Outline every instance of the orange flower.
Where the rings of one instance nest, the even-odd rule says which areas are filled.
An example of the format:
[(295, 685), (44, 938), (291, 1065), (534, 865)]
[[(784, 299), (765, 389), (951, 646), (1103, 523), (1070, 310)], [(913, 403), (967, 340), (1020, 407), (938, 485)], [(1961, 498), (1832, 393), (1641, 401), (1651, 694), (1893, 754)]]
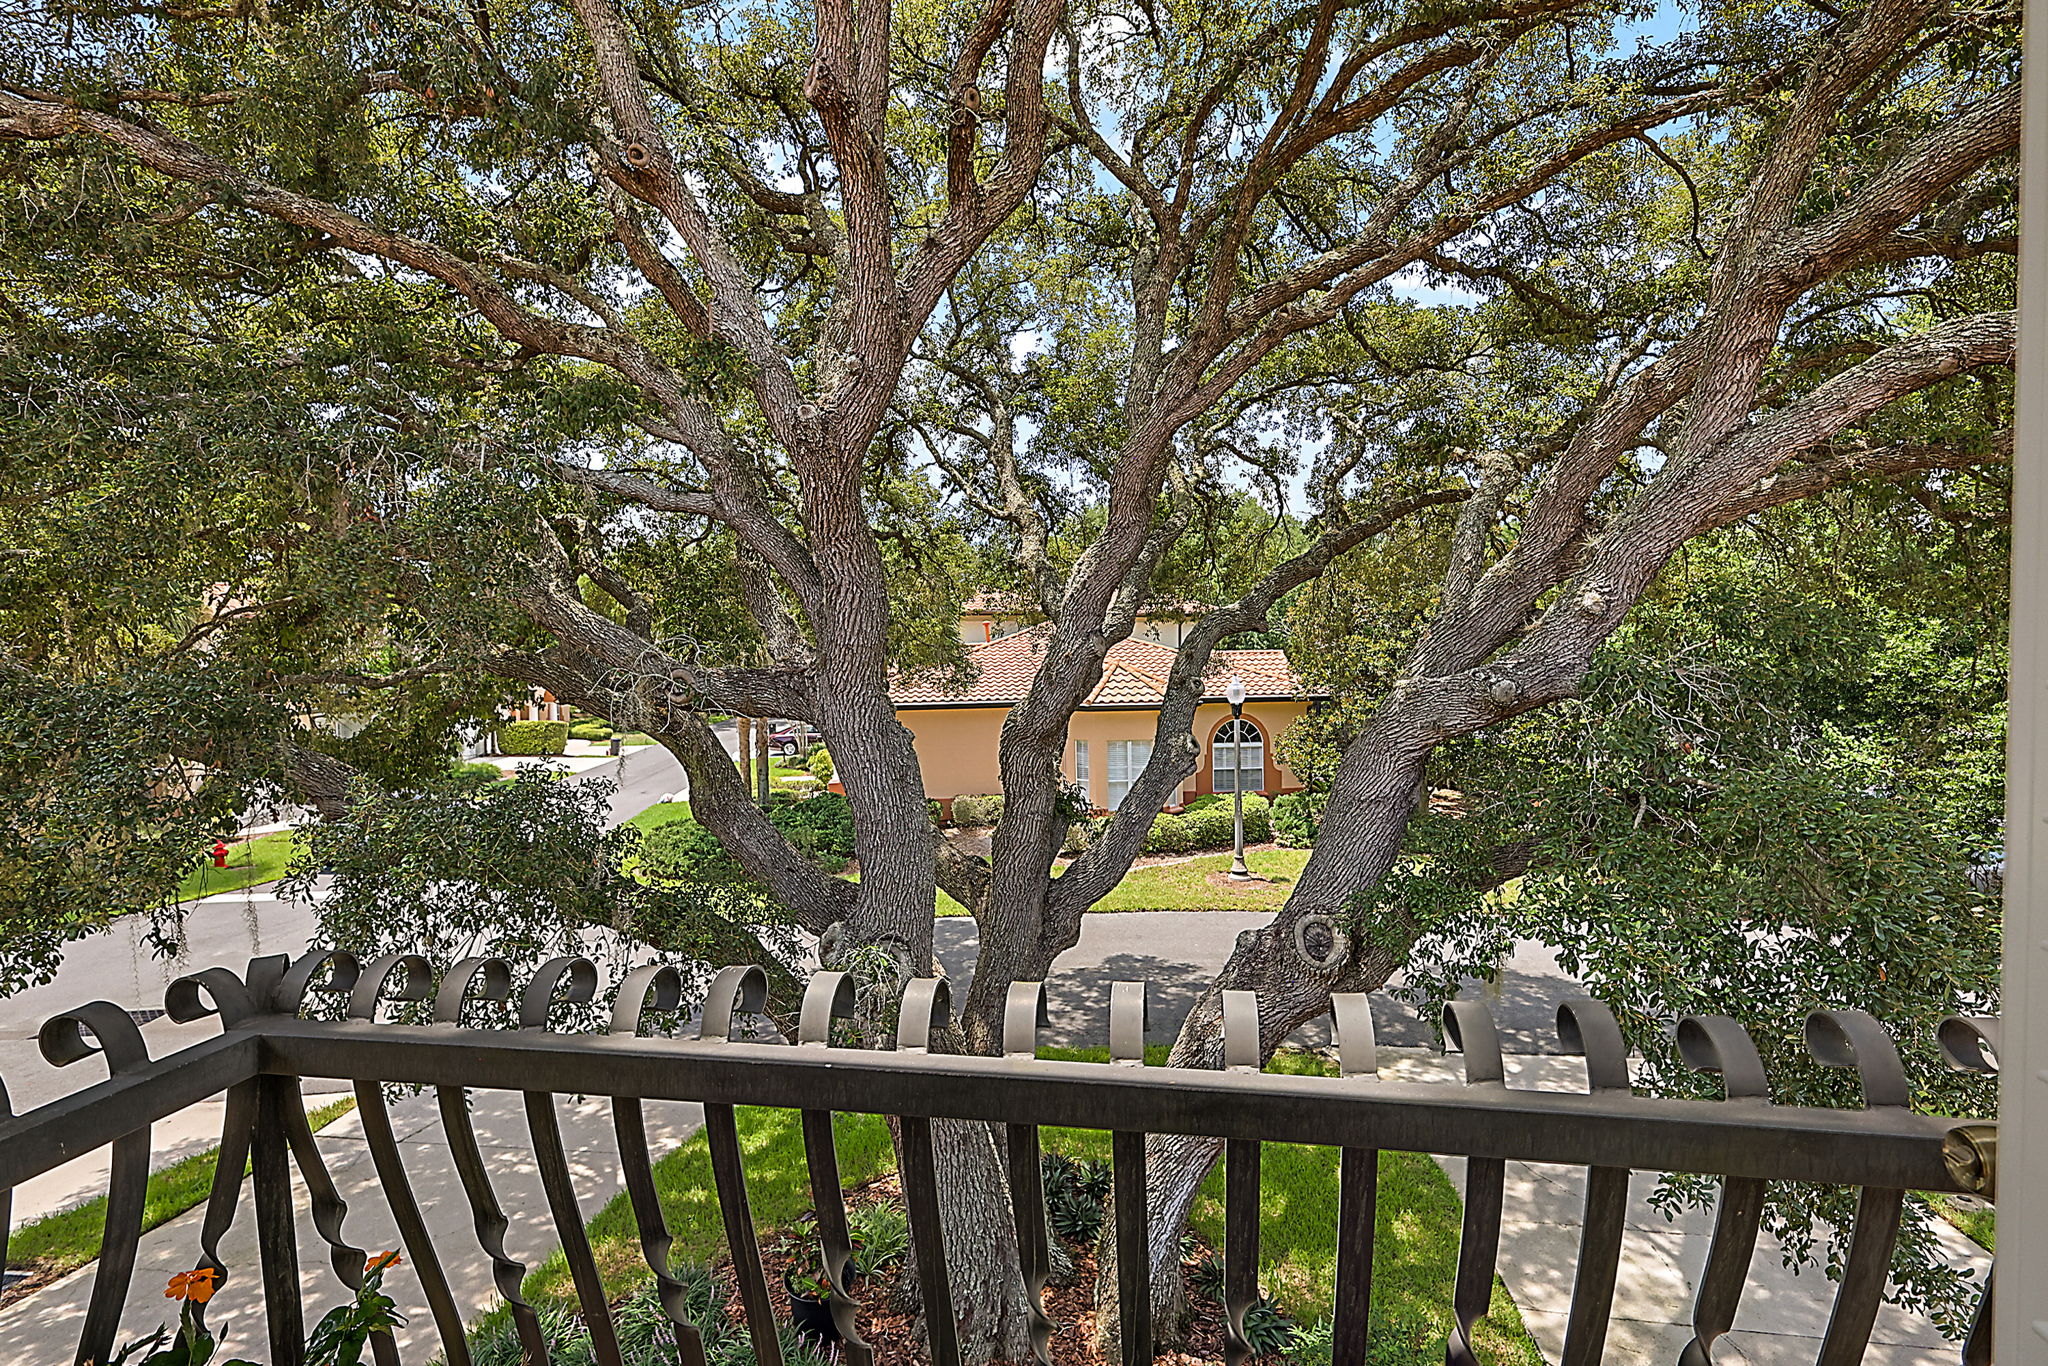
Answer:
[(209, 1268), (200, 1268), (173, 1276), (167, 1285), (166, 1297), (203, 1304), (209, 1301), (218, 1289), (219, 1271)]
[(377, 1255), (370, 1260), (367, 1267), (368, 1272), (381, 1272), (389, 1268), (400, 1264), (402, 1259), (398, 1250), (391, 1250)]

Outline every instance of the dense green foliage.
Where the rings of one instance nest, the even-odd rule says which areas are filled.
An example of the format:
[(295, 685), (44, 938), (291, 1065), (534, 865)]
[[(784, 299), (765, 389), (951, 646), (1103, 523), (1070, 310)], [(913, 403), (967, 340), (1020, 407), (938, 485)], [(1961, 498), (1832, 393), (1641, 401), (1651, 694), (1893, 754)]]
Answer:
[(511, 780), (458, 797), (437, 793), (360, 788), (343, 819), (306, 828), (282, 894), (306, 896), (323, 872), (332, 876), (316, 904), (322, 935), (361, 954), (420, 952), (440, 967), (477, 955), (502, 957), (527, 970), (556, 955), (590, 952), (585, 931), (598, 926), (624, 935), (618, 950), (642, 943), (665, 957), (687, 961), (756, 962), (783, 972), (785, 949), (760, 929), (780, 918), (756, 898), (705, 886), (684, 887), (635, 877), (629, 870), (641, 855), (641, 830), (605, 824), (613, 785), (607, 781), (561, 781), (544, 770), (530, 769)]
[[(1179, 814), (1163, 813), (1155, 819), (1143, 847), (1146, 854), (1173, 854), (1232, 847), (1235, 836), (1235, 816), (1232, 798), (1226, 796), (1207, 794), (1188, 801)], [(1242, 800), (1246, 844), (1265, 843), (1273, 838), (1272, 804), (1262, 795), (1247, 793)]]
[[(638, 874), (659, 884), (668, 884), (729, 900), (732, 906), (753, 906), (758, 917), (773, 919), (781, 918), (764, 885), (748, 874), (712, 833), (688, 817), (665, 821), (646, 834), (638, 862)], [(772, 791), (768, 814), (771, 824), (822, 868), (837, 872), (845, 867), (853, 852), (853, 824), (846, 797), (825, 791), (801, 798), (783, 788)]]
[(549, 756), (563, 754), (572, 731), (567, 723), (535, 720), (508, 722), (497, 728), (496, 735), (500, 751), (507, 756)]
[[(1603, 650), (1581, 698), (1443, 750), (1430, 770), (1431, 801), (1409, 831), (1409, 856), (1376, 897), (1390, 935), (1421, 934), (1405, 991), (1423, 1003), (1456, 993), (1463, 978), (1488, 975), (1517, 935), (1557, 946), (1561, 966), (1614, 1008), (1645, 1059), (1639, 1083), (1662, 1093), (1717, 1096), (1717, 1080), (1682, 1066), (1670, 1029), (1686, 1013), (1733, 1014), (1758, 1041), (1780, 1102), (1860, 1105), (1855, 1076), (1818, 1065), (1804, 1047), (1803, 1018), (1814, 1007), (1860, 1007), (1885, 1022), (1899, 1045), (1923, 1108), (1947, 1114), (1993, 1112), (1992, 1088), (1941, 1063), (1933, 1030), (1944, 1015), (1996, 1013), (1999, 941), (1997, 902), (1971, 874), (2001, 857), (2004, 702), (2003, 532), (1994, 515), (1930, 531), (1897, 499), (1843, 496), (1695, 544)], [(1974, 1296), (1927, 1247), (1925, 1225), (1911, 1225), (1899, 1273), (1905, 1295), (1955, 1324)], [(1840, 1193), (1779, 1191), (1772, 1220), (1794, 1249), (1827, 1255), (1808, 1232), (1811, 1213), (1846, 1222)], [(1285, 743), (1308, 764), (1356, 719), (1342, 707), (1308, 721)]]

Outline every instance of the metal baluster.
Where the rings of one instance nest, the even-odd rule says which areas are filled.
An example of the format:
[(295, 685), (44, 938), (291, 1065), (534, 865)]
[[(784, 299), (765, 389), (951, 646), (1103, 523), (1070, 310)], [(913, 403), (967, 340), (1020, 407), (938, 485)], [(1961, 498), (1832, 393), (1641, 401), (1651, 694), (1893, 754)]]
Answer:
[[(196, 1269), (215, 1272), (215, 1295), (229, 1280), (230, 1270), (219, 1254), (220, 1243), (233, 1223), (256, 1124), (257, 1082), (248, 1079), (229, 1088), (225, 1098), (221, 1143), (217, 1152), (199, 1237), (201, 1256)], [(224, 1030), (235, 1029), (257, 1013), (257, 1005), (241, 978), (225, 968), (215, 967), (175, 979), (165, 990), (166, 1015), (177, 1023), (191, 1023), (210, 1016), (219, 1016)], [(203, 1326), (208, 1305), (194, 1302), (192, 1311), (195, 1321)]]
[[(674, 1241), (667, 1226), (654, 1179), (641, 1101), (637, 1097), (613, 1096), (612, 1107), (623, 1180), (636, 1221), (642, 1253), (656, 1281), (658, 1299), (669, 1321), (681, 1366), (703, 1366), (706, 1360), (701, 1331), (688, 1315), (688, 1287), (674, 1278), (668, 1258)], [(672, 1012), (680, 1008), (682, 993), (681, 975), (671, 966), (655, 965), (633, 969), (622, 982), (615, 997), (609, 1032), (615, 1036), (636, 1037), (645, 1011)]]
[[(808, 1171), (819, 1238), (821, 1268), (827, 1291), (827, 1305), (849, 1366), (869, 1366), (873, 1352), (856, 1331), (856, 1312), (860, 1305), (847, 1287), (846, 1274), (853, 1256), (833, 1130), (833, 1111), (805, 1110), (800, 1113)], [(856, 1002), (853, 979), (843, 972), (819, 972), (808, 985), (800, 1009), (797, 1043), (799, 1047), (829, 1047), (832, 1021), (853, 1016)]]
[[(1630, 1174), (1627, 1168), (1592, 1167), (1588, 1169), (1580, 1251), (1561, 1366), (1599, 1366), (1608, 1329), (1624, 1233)], [(1631, 1090), (1626, 1043), (1610, 1008), (1595, 999), (1580, 997), (1562, 1001), (1557, 1010), (1557, 1030), (1564, 1050), (1584, 1055), (1590, 1092)]]
[[(593, 1355), (600, 1366), (624, 1366), (603, 1281), (597, 1270), (570, 1172), (552, 1093), (525, 1091), (522, 1099), (540, 1178), (591, 1341)], [(595, 995), (597, 976), (595, 965), (584, 957), (566, 956), (544, 962), (522, 992), (518, 1026), (525, 1031), (548, 1032), (551, 1010), (558, 997), (570, 1004), (588, 1003)]]
[[(937, 1366), (959, 1366), (960, 1359), (943, 1235), (943, 1223), (938, 1194), (931, 1118), (923, 1116), (899, 1116), (903, 1187), (914, 1248), (930, 1359)], [(897, 1052), (926, 1054), (934, 1030), (942, 1028), (950, 1009), (949, 989), (943, 978), (919, 978), (908, 982), (899, 1010)]]
[[(1818, 1366), (1854, 1366), (1862, 1360), (1882, 1297), (1900, 1225), (1905, 1191), (1865, 1186), (1860, 1193), (1850, 1247), (1818, 1359)], [(1855, 1067), (1862, 1085), (1866, 1109), (1909, 1108), (1910, 1090), (1895, 1044), (1875, 1018), (1859, 1010), (1821, 1010), (1808, 1015), (1805, 1037), (1809, 1052), (1825, 1066)]]
[[(1258, 1301), (1258, 1279), (1261, 1145), (1257, 1140), (1229, 1139), (1225, 1146), (1226, 1174), (1224, 1300), (1226, 1335), (1224, 1357), (1227, 1366), (1238, 1366), (1255, 1354), (1244, 1330), (1244, 1317)], [(1222, 1020), (1225, 1070), (1256, 1073), (1261, 1069), (1260, 1016), (1255, 992), (1229, 990), (1222, 992)]]
[[(1505, 1160), (1500, 1157), (1467, 1157), (1464, 1214), (1453, 1294), (1454, 1324), (1445, 1349), (1448, 1366), (1479, 1366), (1471, 1342), (1472, 1325), (1489, 1311), (1498, 1252), (1504, 1193)], [(1451, 1001), (1444, 1008), (1444, 1026), (1449, 1043), (1464, 1052), (1466, 1085), (1504, 1089), (1504, 1068), (1496, 1028), (1490, 1011), (1479, 1001)]]
[[(1116, 1130), (1112, 1131), (1112, 1164), (1121, 1354), (1122, 1366), (1147, 1366), (1153, 1359), (1151, 1320), (1151, 1275), (1145, 1133)], [(1146, 984), (1141, 981), (1112, 982), (1110, 1006), (1110, 1049), (1113, 1063), (1143, 1067), (1145, 1034), (1149, 1023), (1149, 1005)]]
[[(360, 1291), (365, 1278), (368, 1259), (364, 1251), (349, 1244), (341, 1235), (348, 1207), (326, 1166), (306, 1115), (302, 1084), (297, 1076), (277, 1079), (286, 1143), (308, 1192), (310, 1214), (316, 1231), (330, 1249), (330, 1261), (337, 1279), (353, 1295)], [(351, 992), (360, 975), (356, 958), (347, 952), (314, 950), (293, 963), (281, 979), (271, 1003), (276, 1013), (297, 1017), (310, 991), (344, 995)], [(388, 1333), (372, 1334), (368, 1345), (379, 1366), (397, 1366), (399, 1358), (394, 1337)], [(315, 978), (325, 968), (326, 978), (316, 983)]]
[[(1679, 1366), (1712, 1366), (1711, 1344), (1730, 1329), (1744, 1285), (1760, 1227), (1766, 1183), (1763, 1179), (1727, 1177), (1722, 1180), (1714, 1234), (1695, 1300), (1693, 1315), (1694, 1335), (1682, 1351)], [(1734, 1019), (1722, 1016), (1693, 1016), (1681, 1020), (1676, 1033), (1681, 1058), (1692, 1069), (1717, 1073), (1722, 1077), (1725, 1104), (1736, 1106), (1768, 1105), (1768, 1084), (1754, 1042)]]
[[(375, 1171), (440, 1338), (446, 1366), (470, 1366), (471, 1360), (462, 1312), (455, 1301), (401, 1157), (382, 1084), (374, 1079), (359, 1079), (352, 1083), (358, 1114)], [(348, 1005), (348, 1018), (374, 1022), (379, 1001), (417, 1002), (428, 999), (432, 991), (432, 967), (426, 958), (417, 954), (389, 954), (374, 961), (358, 979)]]
[[(1036, 1125), (1014, 1124), (1006, 1126), (1006, 1147), (1011, 1200), (1027, 1303), (1033, 1356), (1042, 1366), (1051, 1366), (1051, 1339), (1058, 1326), (1044, 1310), (1044, 1290), (1050, 1278), (1050, 1250), (1043, 1182), (1040, 1136)], [(1006, 1057), (1025, 1062), (1036, 1059), (1038, 1029), (1050, 1024), (1044, 982), (1012, 982), (1006, 996), (1003, 1044)]]
[[(122, 1310), (131, 1283), (140, 1235), (151, 1148), (151, 1127), (146, 1124), (113, 1141), (110, 1156), (111, 1170), (102, 1246), (76, 1356), (78, 1364), (110, 1360)], [(123, 1009), (107, 1001), (95, 1001), (44, 1021), (37, 1038), (44, 1060), (60, 1068), (100, 1053), (104, 1057), (111, 1077), (144, 1071), (150, 1064), (149, 1052), (132, 1017)]]
[[(758, 1366), (783, 1366), (780, 1341), (751, 1214), (733, 1105), (708, 1103), (704, 1106), (705, 1129), (728, 1245)], [(721, 969), (710, 986), (700, 1028), (700, 1041), (728, 1040), (736, 1013), (757, 1014), (766, 1006), (767, 980), (760, 967), (740, 966)]]
[[(1333, 1325), (1332, 1366), (1365, 1366), (1368, 1351), (1371, 1284), (1376, 1231), (1379, 1150), (1373, 1148), (1345, 1147), (1340, 1152), (1340, 1186), (1339, 1231)], [(1341, 1078), (1377, 1078), (1375, 1037), (1368, 995), (1362, 992), (1332, 994), (1332, 1016)]]
[[(1945, 1060), (1955, 1069), (1996, 1077), (1999, 1070), (1997, 1055), (2001, 1040), (1999, 1021), (1991, 1018), (1950, 1017), (1942, 1021), (1936, 1034)], [(1950, 1172), (1984, 1199), (1995, 1202), (1996, 1174), (1995, 1158), (1996, 1126), (1966, 1125), (1951, 1131), (1944, 1148)], [(1992, 1359), (1992, 1318), (1995, 1266), (1987, 1272), (1984, 1288), (1965, 1339), (1962, 1357), (1964, 1366), (1988, 1366)]]
[[(466, 1087), (436, 1086), (437, 1108), (451, 1148), (451, 1156), (473, 1214), (473, 1225), (479, 1244), (492, 1264), (493, 1283), (506, 1303), (528, 1366), (544, 1366), (551, 1360), (545, 1334), (534, 1310), (522, 1295), (526, 1266), (509, 1255), (504, 1242), (510, 1224), (495, 1193), (468, 1108)], [(436, 995), (433, 1012), (435, 1025), (460, 1025), (467, 1001), (501, 1002), (509, 999), (512, 990), (510, 966), (498, 958), (470, 958), (457, 963), (447, 972)]]

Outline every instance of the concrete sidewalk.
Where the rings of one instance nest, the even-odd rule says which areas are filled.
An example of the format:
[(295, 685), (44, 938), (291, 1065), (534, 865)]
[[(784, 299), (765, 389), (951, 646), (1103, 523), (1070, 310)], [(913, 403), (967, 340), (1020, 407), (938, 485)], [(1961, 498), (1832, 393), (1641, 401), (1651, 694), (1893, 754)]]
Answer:
[[(1685, 1209), (1669, 1221), (1647, 1202), (1659, 1179), (1655, 1173), (1637, 1173), (1632, 1180), (1616, 1292), (1603, 1361), (1638, 1366), (1670, 1366), (1692, 1338), (1690, 1315), (1711, 1242), (1715, 1215), (1711, 1207)], [(1562, 1356), (1577, 1263), (1585, 1193), (1585, 1168), (1510, 1161), (1508, 1165), (1498, 1269), (1528, 1329), (1549, 1361)], [(1816, 1265), (1796, 1273), (1785, 1265), (1782, 1244), (1765, 1231), (1759, 1238), (1732, 1332), (1714, 1347), (1715, 1366), (1808, 1366), (1817, 1359), (1836, 1287)], [(1863, 1361), (1869, 1366), (1957, 1366), (1960, 1350), (1925, 1316), (1888, 1303), (1881, 1307)], [(1505, 1059), (1509, 1087), (1584, 1092), (1584, 1062), (1567, 1056), (1510, 1055)], [(1405, 1049), (1381, 1060), (1381, 1075), (1391, 1081), (1461, 1082), (1462, 1059)], [(1933, 1227), (1951, 1263), (1974, 1269), (1979, 1285), (1990, 1265), (1989, 1255), (1943, 1221)], [(1464, 1159), (1438, 1158), (1439, 1164), (1463, 1193)]]
[[(394, 1105), (394, 1125), (408, 1173), (455, 1297), (470, 1321), (499, 1302), (431, 1094)], [(473, 1092), (473, 1117), (501, 1204), (513, 1222), (505, 1243), (511, 1254), (535, 1267), (559, 1244), (542, 1191), (520, 1098), (512, 1092)], [(91, 1291), (94, 1265), (0, 1310), (0, 1361), (28, 1365), (71, 1361)], [(349, 1210), (342, 1232), (347, 1241), (370, 1254), (400, 1246), (357, 1116), (352, 1113), (318, 1134), (316, 1141)], [(230, 1277), (209, 1306), (209, 1321), (222, 1335), (221, 1360), (237, 1354), (262, 1359), (267, 1353), (253, 1214), (246, 1185), (236, 1218), (220, 1249)], [(165, 1283), (197, 1261), (203, 1205), (144, 1235), (123, 1316), (123, 1341), (144, 1336), (160, 1322), (175, 1321), (177, 1307), (164, 1296)], [(588, 1220), (622, 1188), (609, 1102), (560, 1097), (557, 1109), (582, 1212)], [(311, 1223), (303, 1186), (296, 1200), (302, 1287), (307, 1325), (348, 1298)], [(410, 1321), (395, 1334), (407, 1360), (422, 1361), (439, 1354), (438, 1339), (409, 1256), (384, 1282)], [(651, 1149), (657, 1159), (687, 1137), (702, 1121), (699, 1106), (652, 1102), (645, 1107)]]

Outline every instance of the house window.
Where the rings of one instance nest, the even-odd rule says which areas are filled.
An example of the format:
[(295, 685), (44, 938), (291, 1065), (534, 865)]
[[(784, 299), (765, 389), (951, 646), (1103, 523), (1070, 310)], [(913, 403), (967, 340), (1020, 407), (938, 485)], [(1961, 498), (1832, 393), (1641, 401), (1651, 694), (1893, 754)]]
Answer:
[(1073, 772), (1075, 781), (1085, 787), (1088, 783), (1090, 776), (1089, 747), (1087, 740), (1075, 740), (1074, 745), (1074, 761)]
[(1108, 743), (1107, 778), (1107, 808), (1113, 811), (1117, 809), (1149, 761), (1153, 745), (1151, 740), (1113, 740)]
[(1264, 736), (1252, 720), (1239, 718), (1225, 721), (1215, 734), (1212, 744), (1213, 791), (1218, 793), (1253, 792), (1264, 790)]

